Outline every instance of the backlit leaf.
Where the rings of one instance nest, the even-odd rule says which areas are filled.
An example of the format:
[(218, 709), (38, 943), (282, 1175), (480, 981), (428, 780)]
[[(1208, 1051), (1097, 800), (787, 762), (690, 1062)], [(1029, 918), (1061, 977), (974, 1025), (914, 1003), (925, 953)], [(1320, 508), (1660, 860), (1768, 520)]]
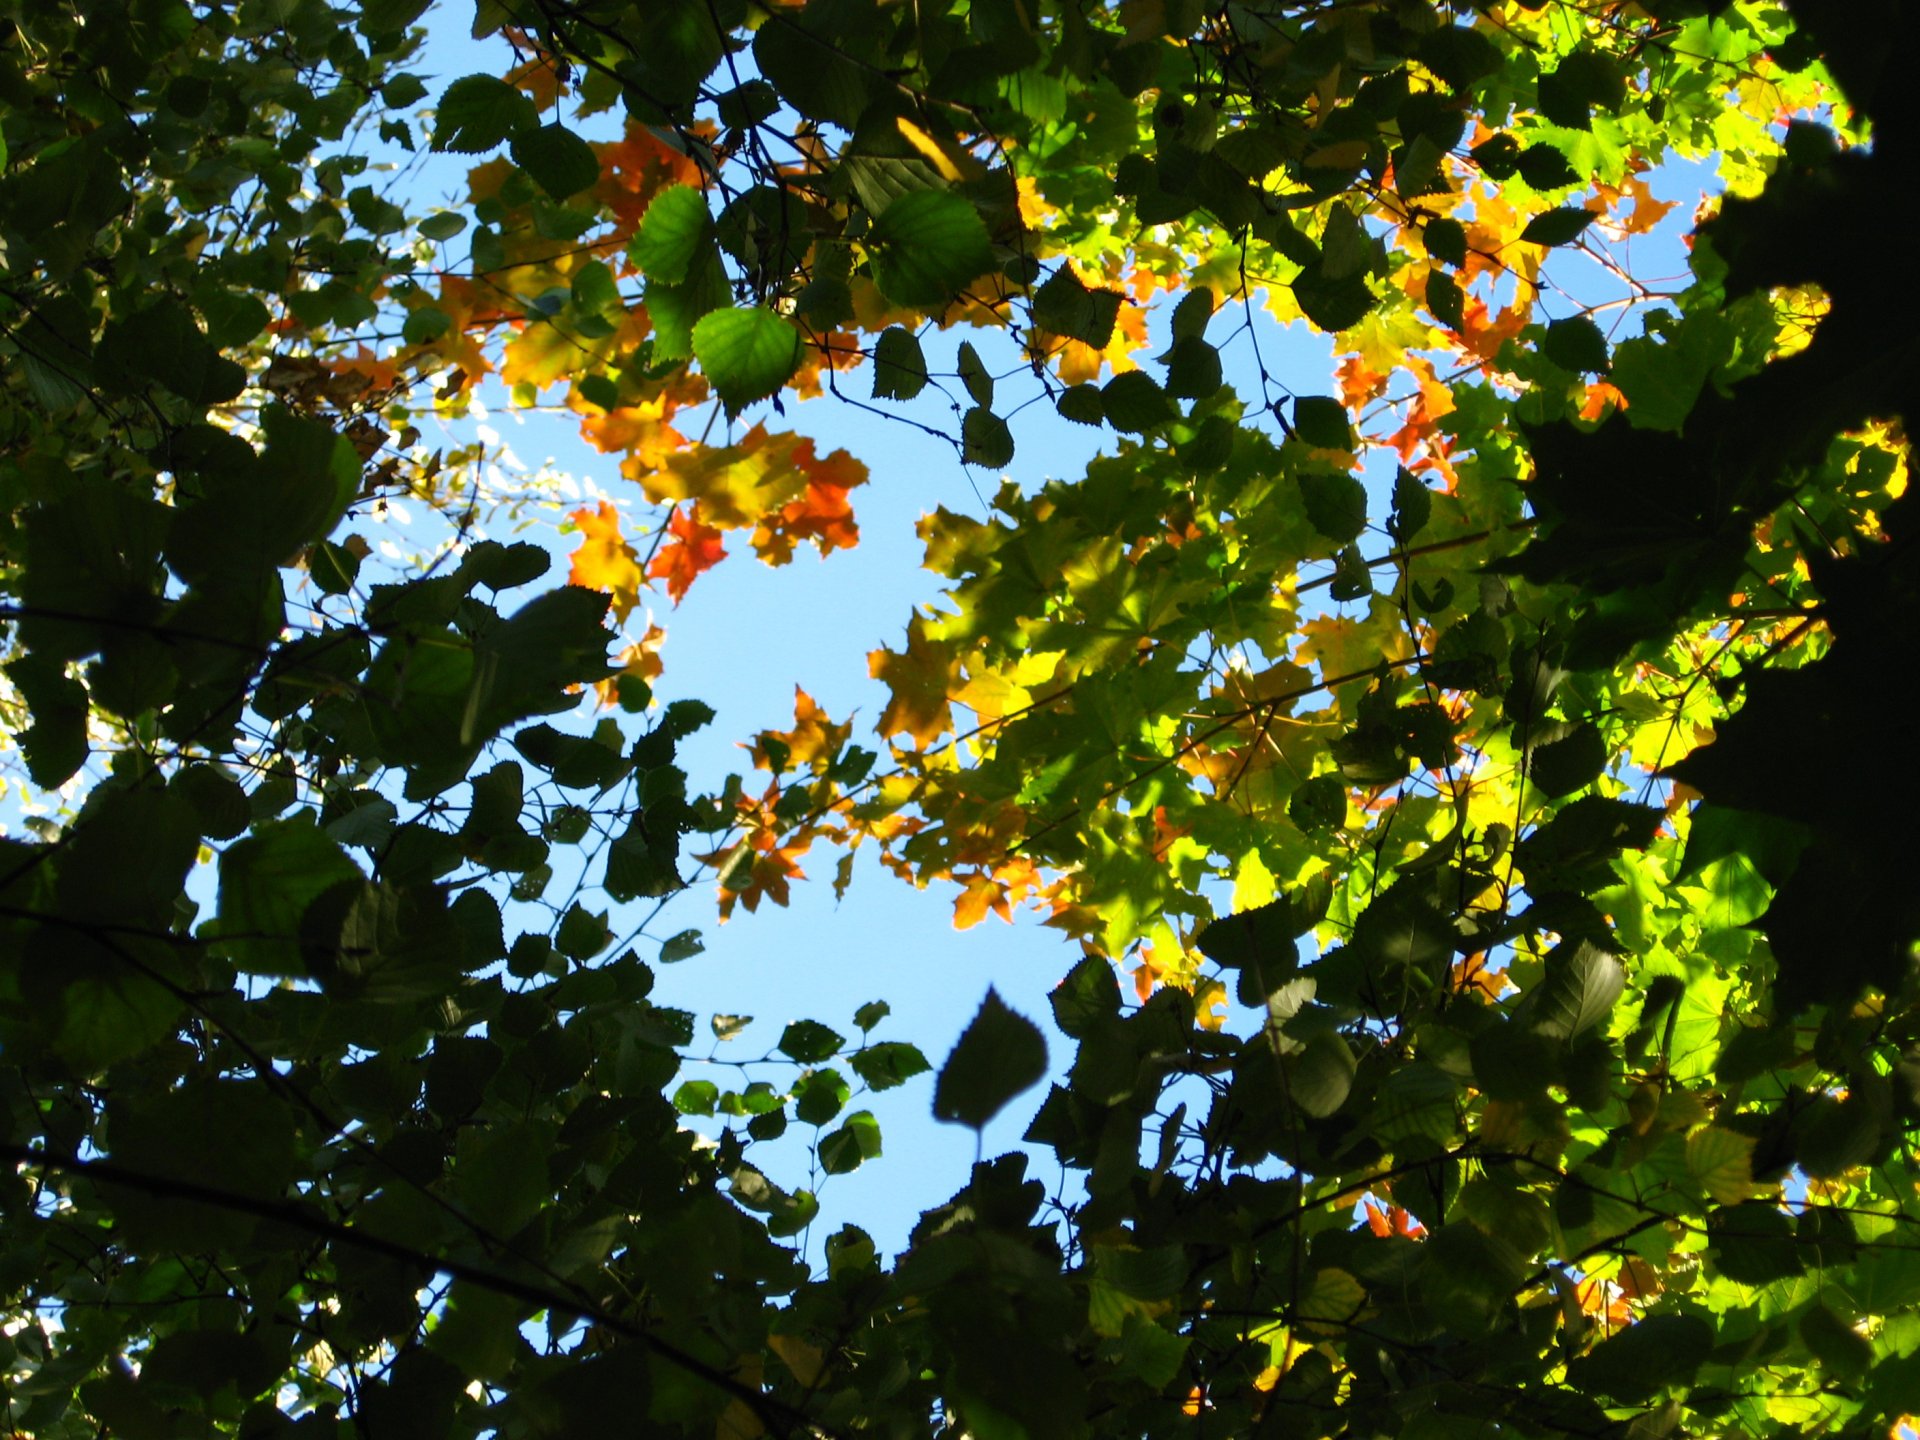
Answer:
[(987, 230), (973, 206), (955, 194), (923, 189), (900, 196), (875, 220), (870, 236), (876, 280), (883, 294), (900, 305), (941, 307), (993, 264)]
[(770, 310), (756, 307), (716, 310), (695, 323), (692, 335), (693, 354), (728, 409), (736, 412), (747, 405), (774, 394), (798, 368), (802, 353), (802, 337), (789, 321)]

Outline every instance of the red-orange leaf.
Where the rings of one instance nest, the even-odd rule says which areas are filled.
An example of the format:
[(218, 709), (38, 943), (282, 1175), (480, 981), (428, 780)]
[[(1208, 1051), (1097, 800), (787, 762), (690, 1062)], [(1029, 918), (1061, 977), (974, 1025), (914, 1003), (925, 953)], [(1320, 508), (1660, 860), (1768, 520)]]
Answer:
[(664, 544), (647, 567), (646, 575), (650, 578), (666, 580), (669, 594), (677, 606), (696, 577), (719, 562), (726, 555), (719, 530), (700, 522), (697, 505), (684, 510), (676, 507), (669, 520), (667, 531), (673, 538)]

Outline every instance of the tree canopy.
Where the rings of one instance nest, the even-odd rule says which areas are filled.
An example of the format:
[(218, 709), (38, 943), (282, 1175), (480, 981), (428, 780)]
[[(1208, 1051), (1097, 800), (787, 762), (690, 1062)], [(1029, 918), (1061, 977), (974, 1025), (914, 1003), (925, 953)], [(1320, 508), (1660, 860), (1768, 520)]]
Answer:
[[(0, 0), (0, 1153), (0, 1388), (10, 1433), (40, 1437), (910, 1436), (1588, 1436), (1887, 1434), (1920, 1397), (1920, 913), (1905, 828), (1920, 806), (1898, 691), (1920, 624), (1908, 443), (1918, 333), (1894, 212), (1917, 167), (1911, 7), (1796, 0), (474, 0)], [(865, 466), (833, 429), (853, 406), (916, 427), (987, 481), (1069, 432), (1101, 442), (1082, 475), (1000, 487), (977, 514), (935, 510), (919, 530), (942, 594), (869, 662), (889, 698), (871, 735), (800, 695), (792, 725), (749, 735), (750, 776), (688, 775), (676, 751), (713, 711), (653, 696), (671, 652), (649, 606), (725, 580), (729, 543), (772, 565), (854, 547)], [(1065, 980), (985, 999), (951, 1055), (927, 1057), (875, 1001), (850, 1019), (797, 1020), (728, 1087), (688, 1063), (738, 1030), (724, 993), (706, 1018), (649, 1000), (656, 965), (694, 956), (703, 911), (784, 905), (808, 854), (834, 855), (841, 892), (862, 846), (906, 881), (950, 892), (959, 925), (1031, 908), (1077, 946)], [(1023, 1105), (1028, 1143), (1075, 1178), (1052, 1196), (1025, 1152), (983, 1160), (892, 1258), (852, 1223), (804, 1250), (825, 1178), (886, 1160), (867, 1095), (907, 1084), (963, 1127)], [(564, 408), (632, 488), (570, 514), (570, 574), (539, 544), (486, 537), (557, 512), (555, 488), (427, 431), (500, 402)], [(1332, 335), (1337, 368), (1296, 392), (1260, 354), (1274, 323)], [(432, 75), (424, 27), (460, 24), (514, 58), (496, 73)], [(1677, 164), (1716, 166), (1718, 192), (1688, 222), (1655, 189)], [(1687, 274), (1649, 277), (1633, 257), (1684, 233)], [(423, 166), (467, 171), (458, 203), (431, 204)], [(807, 1175), (766, 1159), (788, 1128), (810, 1137)], [(436, 519), (413, 543), (381, 518), (409, 506)]]

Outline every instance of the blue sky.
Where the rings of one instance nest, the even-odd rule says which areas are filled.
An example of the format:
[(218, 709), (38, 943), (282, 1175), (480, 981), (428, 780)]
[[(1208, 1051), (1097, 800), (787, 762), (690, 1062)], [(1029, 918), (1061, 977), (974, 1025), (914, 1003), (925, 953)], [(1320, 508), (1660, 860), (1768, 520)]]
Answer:
[[(844, 447), (869, 467), (871, 482), (854, 492), (862, 544), (822, 560), (805, 550), (781, 570), (761, 566), (734, 535), (728, 561), (698, 581), (677, 609), (656, 593), (646, 605), (668, 632), (659, 698), (700, 698), (718, 711), (715, 724), (681, 748), (695, 790), (709, 790), (750, 763), (737, 743), (756, 731), (790, 725), (796, 684), (804, 687), (837, 721), (853, 715), (855, 743), (868, 743), (886, 694), (867, 674), (867, 652), (902, 640), (909, 615), (937, 599), (937, 578), (921, 569), (915, 522), (937, 506), (982, 518), (1001, 476), (963, 466), (950, 445), (919, 430), (824, 396), (773, 415), (762, 405), (741, 419), (815, 436), (822, 452)], [(658, 940), (690, 926), (704, 932), (705, 953), (659, 971), (655, 1000), (696, 1012), (702, 1041), (712, 1012), (753, 1014), (755, 1024), (713, 1052), (721, 1062), (748, 1061), (771, 1050), (788, 1020), (813, 1017), (851, 1037), (853, 1011), (878, 998), (893, 1008), (877, 1037), (912, 1040), (938, 1066), (990, 985), (1048, 1032), (1056, 1073), (1071, 1059), (1065, 1039), (1052, 1031), (1045, 995), (1078, 958), (1078, 947), (1029, 916), (954, 930), (951, 886), (918, 891), (880, 870), (867, 847), (845, 902), (836, 905), (828, 880), (836, 855), (817, 851), (788, 909), (767, 906), (716, 925), (710, 887), (702, 884), (674, 900), (649, 931)], [(915, 1218), (962, 1186), (976, 1149), (973, 1133), (930, 1119), (931, 1075), (894, 1091), (855, 1100), (881, 1120), (884, 1157), (826, 1183), (812, 1243), (844, 1221), (863, 1225), (887, 1252), (900, 1249)], [(575, 416), (513, 412), (496, 393), (486, 422), (530, 468), (549, 462), (581, 487), (562, 509), (605, 495), (637, 518), (649, 512), (643, 495), (618, 473), (619, 456), (600, 455), (579, 439)], [(1105, 433), (1057, 422), (1044, 405), (1013, 419), (1018, 452), (1006, 474), (1024, 488), (1080, 473)], [(1334, 392), (1332, 342), (1299, 326), (1285, 331), (1258, 313), (1261, 357), (1278, 385), (1308, 395)], [(474, 42), (434, 11), (422, 69), (433, 92), (464, 73), (502, 73), (511, 62), (501, 41)], [(1701, 167), (1676, 167), (1652, 177), (1659, 196), (1684, 200), (1664, 234), (1635, 242), (1634, 269), (1644, 275), (1684, 275), (1677, 232), (1709, 178)], [(972, 340), (1009, 393), (1023, 393), (1020, 355), (1003, 337), (956, 330), (925, 338), (932, 369), (951, 366), (961, 338)], [(466, 160), (433, 156), (407, 185), (413, 201), (461, 198)], [(806, 1126), (795, 1125), (762, 1162), (779, 1184), (807, 1184)], [(1623, 293), (1593, 265), (1558, 261), (1549, 274), (1584, 303)], [(1043, 1092), (1039, 1088), (1011, 1104), (986, 1130), (986, 1155), (1014, 1147)], [(933, 387), (905, 411), (923, 423), (957, 431), (959, 412)], [(1258, 395), (1252, 348), (1243, 334), (1226, 352), (1229, 382)], [(740, 1086), (741, 1071), (694, 1060), (682, 1075)], [(1376, 455), (1367, 478), (1377, 491), (1391, 481), (1391, 456)], [(525, 533), (564, 555), (575, 541), (537, 526)], [(1152, 340), (1164, 340), (1172, 296), (1149, 312)], [(600, 116), (579, 127), (595, 139), (614, 133), (616, 116)], [(841, 380), (848, 394), (864, 400), (871, 376), (859, 370)], [(1034, 1173), (1051, 1185), (1066, 1179), (1039, 1156)], [(637, 923), (643, 910), (611, 917), (617, 934)], [(764, 1074), (777, 1085), (794, 1074), (783, 1062)], [(1228, 334), (1240, 317), (1222, 314), (1212, 333)], [(627, 627), (638, 637), (650, 616), (636, 610)], [(1564, 298), (1545, 307), (1553, 315), (1572, 308)], [(471, 421), (449, 438), (471, 440)], [(1630, 319), (1614, 338), (1638, 331)]]

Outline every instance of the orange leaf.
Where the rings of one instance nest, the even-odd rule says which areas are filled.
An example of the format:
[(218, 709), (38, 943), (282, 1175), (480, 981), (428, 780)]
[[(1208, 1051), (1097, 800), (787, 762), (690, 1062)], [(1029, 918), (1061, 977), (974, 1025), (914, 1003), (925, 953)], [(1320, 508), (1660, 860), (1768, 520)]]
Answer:
[(801, 438), (791, 451), (794, 465), (805, 476), (805, 487), (800, 497), (783, 505), (777, 515), (763, 518), (751, 539), (757, 554), (767, 563), (775, 566), (790, 559), (795, 541), (811, 541), (823, 557), (835, 549), (851, 549), (858, 543), (859, 533), (848, 496), (851, 489), (867, 482), (868, 469), (844, 450), (835, 450), (824, 460), (816, 459), (813, 440)]
[(822, 708), (800, 687), (796, 685), (795, 724), (791, 731), (765, 731), (754, 747), (754, 763), (757, 768), (774, 769), (764, 743), (770, 739), (785, 747), (787, 754), (784, 769), (808, 768), (821, 775), (830, 766), (851, 734), (851, 721), (836, 725)]
[(638, 593), (642, 582), (637, 553), (623, 538), (616, 509), (604, 499), (595, 511), (582, 508), (568, 517), (583, 537), (582, 544), (573, 553), (568, 583), (606, 592), (612, 597), (612, 610), (617, 621), (623, 621), (638, 603)]
[[(676, 182), (700, 187), (704, 179), (700, 167), (690, 155), (666, 142), (659, 131), (630, 120), (622, 140), (595, 145), (602, 167), (602, 177), (594, 197), (613, 214), (620, 235), (632, 234), (656, 192)], [(710, 122), (700, 122), (690, 129), (691, 140), (709, 141), (715, 132)]]
[(1580, 418), (1589, 421), (1598, 421), (1615, 408), (1624, 409), (1628, 403), (1626, 395), (1608, 381), (1597, 381), (1588, 385), (1580, 412)]
[(703, 378), (683, 371), (654, 388), (657, 392), (610, 411), (599, 411), (575, 393), (569, 395), (568, 404), (582, 415), (581, 434), (602, 453), (622, 453), (621, 474), (637, 482), (664, 464), (668, 457), (689, 445), (687, 439), (670, 423), (677, 411), (706, 401), (708, 388)]
[(642, 639), (623, 648), (616, 657), (619, 672), (594, 686), (601, 709), (611, 706), (618, 702), (618, 680), (625, 675), (632, 675), (649, 683), (658, 678), (663, 671), (663, 664), (659, 651), (666, 637), (665, 628), (651, 622)]
[(537, 54), (532, 58), (509, 70), (503, 78), (509, 84), (521, 90), (542, 110), (551, 110), (566, 90), (566, 84), (560, 73), (561, 62), (545, 54)]
[(1377, 398), (1385, 392), (1390, 376), (1373, 371), (1362, 354), (1355, 353), (1342, 360), (1335, 369), (1344, 406), (1357, 416), (1369, 401)]
[(646, 568), (646, 576), (651, 579), (666, 579), (669, 596), (677, 606), (696, 578), (724, 558), (724, 546), (719, 531), (700, 522), (697, 505), (683, 510), (676, 506), (670, 517), (667, 530), (672, 539), (662, 546)]
[(989, 910), (1011, 923), (1011, 912), (1004, 889), (991, 875), (975, 874), (965, 879), (965, 888), (955, 901), (954, 926), (957, 930), (969, 929), (984, 919)]

